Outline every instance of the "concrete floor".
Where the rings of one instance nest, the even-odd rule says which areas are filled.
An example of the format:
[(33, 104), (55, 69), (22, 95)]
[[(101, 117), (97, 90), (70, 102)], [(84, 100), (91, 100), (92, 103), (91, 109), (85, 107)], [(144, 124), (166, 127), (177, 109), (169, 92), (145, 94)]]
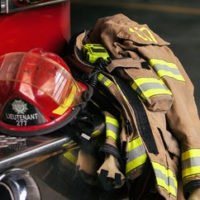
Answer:
[[(124, 1), (120, 0), (97, 0), (93, 1), (89, 0), (71, 0), (71, 14), (72, 34), (79, 32), (85, 29), (90, 29), (99, 17), (109, 16), (118, 13), (123, 13), (129, 17), (140, 23), (145, 23), (149, 25), (151, 29), (163, 37), (163, 38), (171, 43), (171, 47), (184, 66), (195, 86), (195, 96), (197, 105), (200, 111), (200, 38), (200, 3), (195, 0), (188, 1), (184, 0), (178, 1), (176, 0), (171, 3), (167, 1), (161, 1), (139, 0), (135, 1), (131, 0)], [(67, 198), (57, 193), (49, 187), (37, 177), (38, 182), (41, 186), (43, 195), (43, 200), (66, 200)], [(51, 165), (50, 161), (48, 165)], [(80, 199), (76, 200), (81, 200), (81, 196)]]

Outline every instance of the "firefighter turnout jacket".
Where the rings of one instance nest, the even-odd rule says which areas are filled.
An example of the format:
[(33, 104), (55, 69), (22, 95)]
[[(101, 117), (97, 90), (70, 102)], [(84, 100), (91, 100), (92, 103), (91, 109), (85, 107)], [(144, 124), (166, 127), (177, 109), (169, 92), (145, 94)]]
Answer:
[[(63, 128), (74, 141), (78, 144), (78, 148), (73, 149), (63, 154), (64, 157), (71, 163), (77, 166), (78, 171), (80, 176), (83, 177), (84, 181), (89, 184), (95, 185), (103, 189), (103, 190), (110, 191), (115, 188), (120, 188), (124, 184), (125, 180), (124, 174), (122, 173), (121, 160), (119, 149), (119, 137), (121, 126), (121, 122), (119, 110), (117, 102), (115, 103), (115, 99), (110, 95), (104, 92), (100, 92), (96, 90), (92, 98), (87, 104), (84, 108), (70, 124)], [(113, 101), (113, 104), (111, 106), (109, 101)]]
[[(95, 71), (95, 62), (88, 62), (88, 57), (83, 56), (83, 47), (87, 44), (100, 44), (106, 48), (111, 58), (105, 67), (98, 68), (97, 79), (100, 86), (105, 91), (112, 95), (119, 106), (121, 114), (120, 129), (120, 134), (116, 135), (113, 131), (106, 131), (106, 143), (115, 148), (118, 147), (115, 142), (119, 137), (120, 141), (119, 155), (122, 155), (122, 147), (125, 143), (126, 163), (123, 172), (127, 179), (134, 180), (144, 172), (145, 162), (149, 162), (154, 174), (156, 183), (157, 191), (167, 200), (183, 199), (188, 197), (191, 192), (200, 187), (200, 145), (199, 138), (200, 126), (198, 113), (194, 98), (194, 89), (192, 83), (179, 60), (169, 47), (169, 43), (164, 40), (150, 29), (146, 24), (140, 24), (130, 19), (121, 13), (116, 15), (105, 17), (98, 19), (92, 30), (83, 32), (76, 37), (74, 53), (70, 60), (83, 71), (89, 73)], [(118, 127), (118, 123), (113, 121), (108, 114), (105, 116), (108, 123), (108, 130), (114, 130)], [(183, 184), (184, 198), (178, 185), (182, 186), (179, 182)], [(108, 103), (112, 104), (112, 100)]]

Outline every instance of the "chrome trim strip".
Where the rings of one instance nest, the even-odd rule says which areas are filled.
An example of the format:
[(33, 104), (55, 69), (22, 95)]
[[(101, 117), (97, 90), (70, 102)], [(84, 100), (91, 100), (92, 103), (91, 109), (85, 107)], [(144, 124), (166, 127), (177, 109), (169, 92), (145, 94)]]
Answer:
[(0, 159), (0, 171), (6, 168), (11, 166), (15, 166), (26, 160), (30, 160), (39, 156), (46, 155), (50, 154), (59, 150), (65, 149), (64, 148), (64, 146), (65, 144), (70, 142), (71, 140), (69, 137), (65, 136), (63, 137), (52, 139), (47, 140), (45, 143), (37, 145), (33, 147), (26, 149), (23, 151), (14, 153), (9, 156)]
[(68, 1), (69, 0), (51, 0), (44, 2), (32, 3), (25, 5), (21, 7), (19, 7), (15, 6), (13, 2), (11, 1), (13, 0), (0, 0), (1, 4), (1, 6), (0, 13), (3, 14), (8, 14), (10, 13), (22, 11), (35, 8), (42, 7), (44, 6), (56, 4)]

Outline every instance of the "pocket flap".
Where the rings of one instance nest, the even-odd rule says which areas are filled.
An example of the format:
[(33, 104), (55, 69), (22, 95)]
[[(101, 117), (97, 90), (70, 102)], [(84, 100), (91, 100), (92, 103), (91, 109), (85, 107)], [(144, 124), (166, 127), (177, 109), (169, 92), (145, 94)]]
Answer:
[(121, 59), (115, 59), (111, 61), (111, 63), (105, 68), (110, 72), (112, 72), (114, 69), (119, 68), (137, 68), (137, 69), (141, 68), (141, 60), (134, 60), (131, 58), (123, 58)]
[(166, 130), (161, 130), (159, 127), (158, 130), (160, 134), (166, 149), (173, 155), (177, 156), (178, 158), (180, 155), (180, 150), (179, 145), (177, 141), (173, 135), (168, 131)]

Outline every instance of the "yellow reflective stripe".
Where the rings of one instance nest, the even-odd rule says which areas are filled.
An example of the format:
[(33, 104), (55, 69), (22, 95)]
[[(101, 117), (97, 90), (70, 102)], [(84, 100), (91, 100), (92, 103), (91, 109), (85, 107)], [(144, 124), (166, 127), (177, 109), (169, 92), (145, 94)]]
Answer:
[(129, 152), (138, 147), (142, 145), (143, 145), (142, 141), (140, 137), (137, 138), (128, 143), (127, 147), (127, 151)]
[(158, 177), (156, 177), (157, 184), (162, 187), (174, 196), (177, 196), (177, 191), (174, 187), (170, 186), (168, 186), (164, 180)]
[(128, 173), (138, 167), (142, 165), (146, 162), (147, 156), (145, 149), (143, 145), (142, 140), (140, 137), (138, 137), (134, 139), (127, 144), (127, 158), (126, 169), (126, 173)]
[(97, 78), (100, 82), (101, 82), (107, 87), (109, 87), (113, 82), (102, 74), (103, 73), (100, 73)]
[(166, 76), (176, 79), (176, 80), (185, 81), (178, 68), (176, 64), (164, 61), (165, 60), (154, 59), (150, 59), (149, 61), (150, 65), (154, 67), (155, 70), (160, 77)]
[(119, 123), (117, 119), (111, 116), (106, 114), (105, 118), (106, 124), (106, 137), (110, 137), (114, 139), (115, 141), (117, 138)]
[(126, 173), (128, 173), (132, 170), (142, 165), (146, 162), (147, 157), (146, 153), (138, 157), (137, 158), (132, 160), (126, 164)]
[(105, 76), (101, 73), (99, 73), (98, 78), (99, 81), (102, 81)]
[(108, 79), (104, 82), (104, 84), (107, 88), (108, 87), (113, 83)]
[(183, 178), (189, 176), (197, 174), (200, 174), (200, 166), (195, 166), (182, 170), (182, 176)]
[(183, 168), (182, 173), (182, 177), (191, 176), (196, 174), (200, 174), (200, 149), (190, 149), (190, 150), (183, 152), (181, 157), (182, 161)]
[(106, 137), (110, 137), (114, 139), (115, 141), (117, 138), (117, 134), (111, 130), (106, 130)]
[(171, 72), (169, 72), (162, 70), (158, 70), (157, 72), (160, 77), (167, 76), (181, 81), (185, 81), (183, 77), (181, 76), (183, 75), (175, 75)]
[(164, 61), (165, 60), (154, 59), (150, 59), (150, 61), (149, 61), (151, 65), (155, 65), (158, 64), (162, 65), (166, 65), (172, 68), (177, 69), (177, 68), (176, 64)]
[(151, 78), (139, 78), (134, 80), (133, 79), (133, 84), (130, 86), (137, 92), (138, 92), (141, 97), (146, 100), (152, 96), (157, 95), (172, 95), (172, 92), (169, 90), (161, 79)]
[(156, 83), (164, 85), (164, 83), (161, 79), (151, 78), (137, 78), (139, 79), (135, 79), (134, 82), (138, 85), (133, 84), (133, 88), (143, 84), (146, 83)]
[(175, 176), (173, 172), (169, 169), (168, 169), (164, 166), (158, 163), (154, 162), (152, 162), (152, 165), (154, 169), (154, 171), (156, 175), (157, 184), (162, 187), (166, 189), (167, 191), (168, 192), (175, 196), (177, 195), (177, 181)]
[(96, 130), (94, 131), (93, 131), (91, 135), (92, 137), (96, 137), (100, 135), (101, 133), (101, 131), (100, 130)]
[(71, 91), (69, 95), (59, 107), (54, 110), (53, 111), (54, 115), (55, 114), (61, 115), (64, 114), (64, 113), (72, 104), (75, 98), (76, 93), (77, 89), (76, 85), (73, 85)]
[(69, 161), (74, 164), (75, 164), (77, 159), (76, 156), (74, 156), (72, 152), (68, 151), (62, 155)]
[(152, 162), (152, 164), (155, 169), (159, 169), (165, 176), (170, 177), (174, 180), (175, 185), (177, 188), (177, 181), (173, 172), (169, 169), (168, 169), (164, 166), (158, 163), (154, 162)]
[(190, 159), (191, 158), (196, 157), (200, 157), (200, 149), (191, 149), (182, 153), (182, 160)]
[(70, 141), (64, 144), (63, 143), (63, 147), (67, 147), (68, 146), (72, 143), (71, 140)]
[(151, 89), (147, 91), (143, 91), (142, 94), (143, 92), (142, 97), (145, 98), (143, 97), (147, 98), (151, 97), (151, 96), (164, 94), (168, 95), (172, 95), (171, 91), (164, 89)]
[(114, 118), (109, 116), (106, 116), (106, 123), (109, 123), (117, 127), (119, 127), (119, 123), (118, 123), (117, 119)]

